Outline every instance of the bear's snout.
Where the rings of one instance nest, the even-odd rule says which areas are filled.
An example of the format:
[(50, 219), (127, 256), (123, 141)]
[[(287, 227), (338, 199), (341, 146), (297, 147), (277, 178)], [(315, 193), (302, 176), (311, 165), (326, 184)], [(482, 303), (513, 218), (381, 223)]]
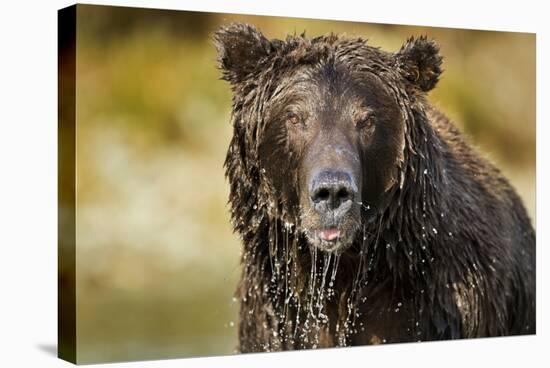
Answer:
[(311, 202), (314, 209), (322, 217), (328, 216), (336, 223), (349, 211), (358, 194), (358, 190), (351, 173), (339, 170), (323, 170), (313, 176), (309, 188)]

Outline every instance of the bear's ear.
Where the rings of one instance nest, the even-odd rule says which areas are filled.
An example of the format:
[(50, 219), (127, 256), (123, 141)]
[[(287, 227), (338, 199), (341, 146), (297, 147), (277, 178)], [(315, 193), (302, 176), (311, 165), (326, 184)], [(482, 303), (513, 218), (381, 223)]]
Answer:
[(223, 74), (223, 78), (231, 83), (235, 84), (242, 81), (257, 69), (262, 60), (266, 58), (274, 49), (272, 43), (259, 31), (253, 26), (247, 24), (235, 23), (228, 26), (224, 26), (214, 33), (214, 40), (218, 54), (218, 62)]
[(425, 92), (429, 91), (434, 88), (437, 83), (442, 72), (441, 66), (442, 62), (442, 58), (439, 53), (439, 47), (433, 40), (428, 40), (425, 35), (415, 39), (411, 37), (405, 42), (399, 51), (395, 54), (400, 72), (403, 73), (404, 77), (420, 89)]

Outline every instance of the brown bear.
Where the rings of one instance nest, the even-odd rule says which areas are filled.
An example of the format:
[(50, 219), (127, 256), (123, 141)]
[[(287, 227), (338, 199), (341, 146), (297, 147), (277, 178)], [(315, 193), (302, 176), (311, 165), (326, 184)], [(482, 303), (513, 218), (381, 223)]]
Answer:
[(234, 23), (214, 33), (223, 78), (230, 83), (233, 93), (232, 115), (233, 133), (224, 166), (230, 187), (231, 216), (235, 231), (242, 237), (242, 275), (236, 294), (240, 302), (239, 351), (247, 352), (525, 334), (535, 333), (535, 232), (518, 195), (498, 170), (475, 152), (454, 125), (428, 102), (426, 95), (439, 82), (442, 61), (437, 44), (425, 37), (409, 38), (398, 52), (389, 52), (368, 45), (364, 39), (330, 35), (308, 39), (304, 34), (269, 40), (252, 25)]

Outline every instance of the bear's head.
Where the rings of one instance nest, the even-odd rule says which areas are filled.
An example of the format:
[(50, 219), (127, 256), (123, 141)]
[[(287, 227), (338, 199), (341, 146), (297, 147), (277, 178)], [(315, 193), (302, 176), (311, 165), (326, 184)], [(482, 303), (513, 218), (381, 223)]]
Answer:
[(414, 121), (414, 106), (423, 103), (425, 93), (435, 87), (441, 72), (441, 59), (436, 45), (424, 37), (408, 39), (399, 51), (391, 53), (369, 46), (362, 38), (345, 38), (332, 35), (308, 39), (305, 35), (290, 36), (285, 40), (269, 40), (253, 26), (233, 23), (214, 34), (223, 76), (232, 86), (234, 135), (227, 155), (226, 168), (231, 187), (232, 213), (236, 228), (246, 234), (252, 224), (275, 218), (292, 227), (306, 238), (309, 244), (324, 251), (340, 253), (352, 244), (383, 211), (393, 193), (403, 187), (411, 125)]

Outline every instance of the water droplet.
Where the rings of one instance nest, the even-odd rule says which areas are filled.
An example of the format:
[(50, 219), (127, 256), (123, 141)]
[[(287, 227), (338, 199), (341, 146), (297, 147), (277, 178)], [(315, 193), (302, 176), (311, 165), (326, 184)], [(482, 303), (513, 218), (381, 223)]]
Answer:
[(428, 172), (428, 170), (426, 169), (422, 172), (426, 175)]
[(232, 321), (230, 321), (229, 324), (230, 327), (233, 327), (234, 326), (234, 322)]
[(432, 228), (432, 230), (434, 234), (438, 234), (438, 232), (436, 228)]

